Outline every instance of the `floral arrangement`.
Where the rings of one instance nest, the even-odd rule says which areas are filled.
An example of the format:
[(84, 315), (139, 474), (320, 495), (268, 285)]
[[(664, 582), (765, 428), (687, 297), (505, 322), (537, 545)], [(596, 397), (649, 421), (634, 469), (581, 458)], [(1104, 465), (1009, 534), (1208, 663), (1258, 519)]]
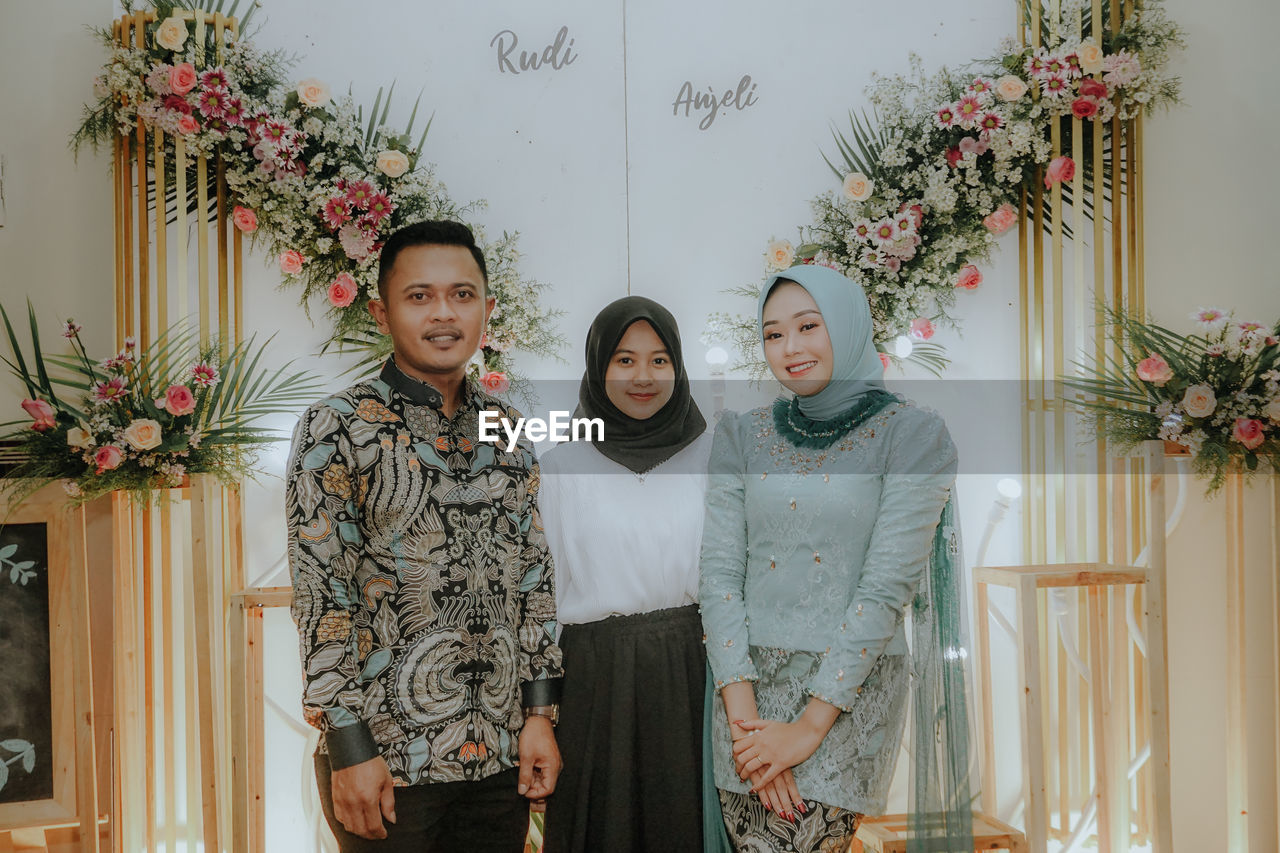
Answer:
[(1089, 376), (1062, 379), (1066, 386), (1084, 395), (1065, 399), (1087, 411), (1105, 436), (1123, 450), (1147, 440), (1165, 440), (1190, 451), (1194, 472), (1208, 479), (1210, 493), (1220, 487), (1232, 464), (1249, 473), (1266, 466), (1280, 474), (1280, 322), (1269, 325), (1236, 319), (1233, 313), (1214, 308), (1201, 308), (1191, 315), (1201, 333), (1184, 336), (1110, 308), (1103, 309), (1121, 355), (1119, 361), (1110, 358), (1089, 368)]
[(50, 480), (63, 479), (66, 492), (77, 504), (115, 490), (144, 491), (180, 485), (187, 474), (210, 473), (231, 484), (254, 474), (257, 446), (284, 439), (256, 426), (258, 419), (298, 409), (320, 396), (325, 388), (320, 380), (305, 372), (288, 372), (289, 365), (270, 371), (258, 367), (266, 345), (256, 346), (252, 340), (226, 349), (216, 344), (200, 347), (192, 334), (175, 327), (141, 353), (131, 338), (117, 354), (99, 361), (90, 358), (80, 338), (81, 326), (68, 319), (63, 334), (70, 343), (71, 355), (44, 354), (41, 347), (34, 312), (29, 309), (33, 354), (29, 365), (6, 313), (0, 306), (13, 358), (4, 360), (29, 394), (20, 404), (29, 419), (0, 424), (0, 441), (19, 445), (25, 459), (0, 479), (0, 494), (13, 493), (18, 502)]
[[(850, 134), (835, 133), (839, 162), (826, 161), (842, 184), (812, 201), (815, 223), (801, 229), (801, 241), (771, 240), (764, 256), (768, 276), (799, 262), (824, 264), (862, 283), (866, 290), (883, 361), (908, 356), (936, 372), (947, 365), (940, 346), (928, 343), (938, 322), (954, 324), (948, 312), (958, 293), (978, 289), (983, 277), (977, 262), (987, 259), (998, 237), (1017, 225), (1019, 199), (1024, 188), (1061, 186), (1066, 198), (1078, 167), (1087, 186), (1092, 186), (1092, 122), (1103, 122), (1105, 145), (1109, 145), (1112, 118), (1127, 120), (1146, 110), (1178, 101), (1178, 82), (1164, 73), (1169, 49), (1181, 43), (1181, 33), (1154, 0), (1131, 13), (1120, 30), (1099, 41), (1081, 37), (1091, 24), (1091, 3), (1065, 0), (1056, 14), (1047, 9), (1041, 22), (1041, 48), (1004, 43), (1001, 56), (963, 73), (942, 70), (929, 77), (913, 55), (911, 76), (875, 77), (867, 91), (874, 117), (850, 113)], [(754, 373), (761, 374), (754, 320), (722, 314), (712, 315), (707, 338), (732, 340)], [(1057, 124), (1068, 151), (1076, 119), (1083, 121), (1086, 157), (1080, 165), (1067, 156), (1052, 157), (1051, 130)], [(756, 297), (758, 284), (735, 291)], [(1109, 1), (1103, 3), (1104, 18), (1109, 18)]]
[[(394, 85), (384, 98), (381, 89), (367, 119), (350, 96), (335, 98), (324, 82), (313, 78), (286, 84), (289, 63), (278, 53), (262, 52), (247, 37), (218, 43), (211, 27), (201, 44), (175, 2), (155, 0), (156, 21), (147, 25), (144, 47), (115, 45), (108, 31), (99, 33), (112, 49), (111, 61), (95, 84), (98, 102), (88, 108), (73, 143), (109, 144), (116, 135), (131, 136), (139, 121), (150, 131), (163, 131), (170, 153), (179, 139), (188, 154), (220, 155), (225, 166), (232, 224), (252, 236), (277, 262), (284, 283), (300, 288), (304, 306), (321, 296), (334, 325), (333, 342), (341, 347), (368, 351), (370, 360), (382, 360), (390, 350), (390, 340), (378, 333), (365, 306), (377, 293), (378, 254), (385, 237), (404, 225), (424, 219), (467, 219), (484, 205), (455, 203), (421, 155), (430, 121), (414, 144), (411, 136), (419, 108), (416, 103), (403, 133), (386, 126)], [(552, 325), (556, 313), (540, 305), (546, 285), (523, 278), (518, 269), (517, 235), (506, 233), (494, 241), (472, 225), (487, 261), (490, 294), (497, 299), (481, 354), (470, 367), (475, 378), (490, 374), (490, 384), (506, 386), (514, 348), (555, 357), (562, 340)], [(188, 186), (196, 185), (194, 163)]]

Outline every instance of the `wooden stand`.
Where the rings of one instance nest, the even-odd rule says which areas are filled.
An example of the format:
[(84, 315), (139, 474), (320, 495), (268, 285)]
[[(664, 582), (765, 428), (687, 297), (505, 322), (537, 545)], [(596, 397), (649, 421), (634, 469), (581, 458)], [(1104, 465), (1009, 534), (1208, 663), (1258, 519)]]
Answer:
[[(852, 853), (905, 853), (910, 840), (909, 816), (899, 814), (865, 818), (860, 824), (851, 848)], [(1010, 853), (1028, 853), (1026, 837), (1022, 833), (990, 816), (975, 813), (973, 829), (974, 851), (1006, 850)]]
[(1108, 624), (1102, 613), (1107, 590), (1132, 584), (1146, 586), (1145, 629), (1147, 646), (1148, 706), (1151, 749), (1149, 764), (1154, 816), (1152, 831), (1153, 850), (1165, 853), (1173, 851), (1169, 757), (1168, 686), (1165, 576), (1164, 447), (1156, 441), (1143, 443), (1148, 562), (1148, 567), (1082, 563), (976, 568), (981, 685), (986, 752), (984, 790), (994, 790), (993, 742), (994, 738), (991, 696), (989, 617), (989, 585), (1013, 588), (1017, 597), (1018, 668), (1022, 705), (1021, 718), (1027, 836), (1032, 852), (1044, 853), (1049, 836), (1041, 642), (1038, 590), (1056, 588), (1083, 588), (1088, 596), (1089, 679), (1098, 847), (1102, 853), (1125, 853), (1128, 848), (1128, 704), (1115, 701), (1122, 691), (1106, 689), (1120, 666), (1119, 647), (1128, 643), (1113, 630), (1111, 648), (1107, 649)]

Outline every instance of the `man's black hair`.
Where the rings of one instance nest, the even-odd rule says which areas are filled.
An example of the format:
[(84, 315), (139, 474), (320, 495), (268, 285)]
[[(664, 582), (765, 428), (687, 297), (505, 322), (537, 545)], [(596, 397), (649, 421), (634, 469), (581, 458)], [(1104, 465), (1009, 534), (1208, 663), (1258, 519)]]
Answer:
[(469, 250), (478, 266), (487, 289), (488, 280), (486, 263), (482, 252), (476, 244), (474, 235), (468, 225), (450, 220), (427, 220), (405, 226), (393, 233), (386, 241), (380, 253), (378, 284), (380, 298), (385, 298), (385, 286), (400, 251), (410, 247), (428, 245), (460, 246)]

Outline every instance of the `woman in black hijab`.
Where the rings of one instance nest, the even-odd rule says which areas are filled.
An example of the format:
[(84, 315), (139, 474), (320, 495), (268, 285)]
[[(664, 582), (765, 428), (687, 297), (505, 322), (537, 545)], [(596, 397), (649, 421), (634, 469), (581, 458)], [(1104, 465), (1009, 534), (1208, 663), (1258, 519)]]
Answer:
[[(710, 440), (703, 417), (691, 396), (675, 319), (663, 306), (643, 297), (625, 297), (605, 307), (593, 322), (586, 343), (586, 366), (575, 417), (598, 418), (605, 424), (603, 441), (562, 444), (542, 456), (539, 505), (556, 568), (558, 613), (566, 677), (557, 735), (564, 766), (546, 812), (547, 849), (559, 853), (703, 850), (703, 726), (706, 668), (697, 603), (698, 565)], [(718, 830), (718, 808), (709, 825)]]

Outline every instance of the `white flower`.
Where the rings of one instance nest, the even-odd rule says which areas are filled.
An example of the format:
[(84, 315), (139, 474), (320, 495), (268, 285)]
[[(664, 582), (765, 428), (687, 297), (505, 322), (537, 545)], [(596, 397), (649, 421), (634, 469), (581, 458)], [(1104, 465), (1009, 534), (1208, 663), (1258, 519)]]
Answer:
[(186, 21), (182, 18), (175, 15), (164, 20), (159, 26), (155, 34), (155, 40), (158, 45), (168, 50), (175, 51), (179, 50), (186, 41), (188, 34)]
[(1188, 415), (1197, 418), (1204, 418), (1212, 414), (1216, 407), (1217, 401), (1212, 387), (1205, 384), (1196, 384), (1188, 387), (1182, 401), (1182, 406)]
[(306, 105), (314, 108), (323, 106), (330, 101), (330, 90), (326, 84), (315, 78), (309, 78), (299, 82), (296, 90), (300, 100)]
[(73, 427), (68, 430), (67, 438), (68, 446), (72, 448), (83, 450), (93, 446), (95, 442), (92, 434), (80, 427)]
[(381, 152), (377, 155), (375, 164), (379, 171), (391, 178), (401, 177), (409, 169), (409, 159), (403, 152), (389, 149)]
[(765, 262), (766, 270), (772, 272), (779, 272), (792, 266), (795, 258), (794, 248), (788, 240), (773, 240), (768, 245), (765, 255)]
[(162, 441), (162, 429), (159, 423), (152, 419), (136, 419), (126, 427), (122, 434), (123, 438), (135, 449), (139, 451), (151, 450), (159, 446)]
[(844, 178), (843, 187), (845, 197), (853, 201), (865, 201), (871, 197), (873, 190), (873, 181), (860, 172), (854, 172), (849, 174)]
[(1271, 400), (1263, 410), (1262, 414), (1274, 423), (1280, 424), (1280, 398), (1276, 398)]

